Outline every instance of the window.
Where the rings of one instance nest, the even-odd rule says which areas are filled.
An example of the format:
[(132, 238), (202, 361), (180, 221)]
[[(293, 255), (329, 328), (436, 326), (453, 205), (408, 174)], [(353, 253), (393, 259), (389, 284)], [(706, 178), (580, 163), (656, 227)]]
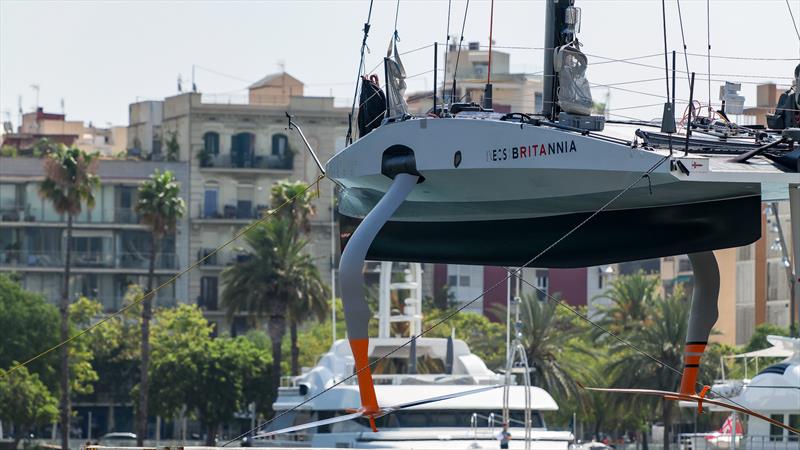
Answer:
[(470, 286), (470, 277), (466, 275), (461, 275), (459, 278), (459, 286)]
[(217, 311), (218, 295), (218, 281), (217, 277), (209, 277), (201, 277), (201, 294), (198, 303), (200, 307), (210, 311)]
[[(800, 414), (789, 414), (789, 426), (796, 429), (800, 429)], [(796, 442), (800, 440), (800, 436), (794, 433), (789, 433), (789, 441)]]
[(207, 154), (212, 155), (219, 155), (219, 134), (215, 132), (208, 132), (203, 135), (204, 145), (204, 149)]
[(288, 149), (288, 137), (283, 134), (276, 134), (272, 136), (272, 145), (271, 154), (278, 157), (283, 158), (286, 156)]
[(210, 183), (205, 186), (203, 207), (202, 214), (202, 218), (216, 218), (220, 217), (218, 205), (219, 187), (216, 183)]
[(448, 283), (447, 283), (449, 287), (456, 287), (458, 284), (458, 277), (455, 275), (449, 275), (448, 278)]
[(240, 219), (247, 219), (253, 217), (253, 205), (254, 189), (252, 185), (246, 185), (242, 184), (237, 187), (237, 198), (236, 217)]
[(536, 286), (543, 290), (547, 290), (548, 284), (548, 272), (545, 270), (536, 270)]
[[(770, 441), (783, 441), (783, 436), (784, 430), (780, 427), (770, 423)], [(784, 418), (783, 414), (771, 414), (770, 418), (776, 421), (783, 423)]]
[(246, 168), (253, 167), (253, 162), (255, 143), (255, 135), (251, 133), (245, 132), (231, 136), (231, 165), (234, 167)]

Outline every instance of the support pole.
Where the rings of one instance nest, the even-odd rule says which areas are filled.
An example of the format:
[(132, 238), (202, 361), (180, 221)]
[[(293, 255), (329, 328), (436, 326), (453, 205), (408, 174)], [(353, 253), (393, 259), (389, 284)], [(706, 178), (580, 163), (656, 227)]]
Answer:
[(718, 300), (720, 284), (720, 277), (718, 265), (713, 251), (707, 251), (688, 255), (694, 272), (694, 286), (685, 347), (684, 362), (684, 369), (681, 381), (680, 392), (686, 394), (695, 394), (697, 377), (700, 361), (707, 344), (709, 335), (718, 317)]
[[(794, 318), (800, 318), (800, 184), (789, 186), (790, 218), (790, 223), (792, 242), (792, 251), (793, 257), (791, 262), (794, 268), (793, 280), (794, 284), (794, 306)], [(796, 324), (794, 328), (794, 337), (800, 336), (800, 325)]]
[(363, 292), (364, 281), (363, 266), (370, 246), (380, 230), (409, 195), (416, 184), (419, 176), (401, 173), (396, 175), (389, 189), (373, 209), (367, 215), (351, 236), (342, 253), (339, 272), (341, 290), (349, 341), (355, 362), (362, 406), (365, 412), (379, 412), (371, 375), (368, 365), (369, 338), (368, 325), (371, 313)]

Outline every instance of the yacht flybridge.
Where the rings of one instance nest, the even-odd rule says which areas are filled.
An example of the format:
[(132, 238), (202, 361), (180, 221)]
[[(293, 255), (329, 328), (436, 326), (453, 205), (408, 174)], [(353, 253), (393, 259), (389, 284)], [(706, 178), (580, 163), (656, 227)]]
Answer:
[[(793, 235), (800, 236), (800, 103), (800, 65), (794, 72), (796, 86), (784, 94), (774, 114), (767, 117), (770, 128), (739, 126), (729, 120), (724, 110), (701, 113), (690, 94), (688, 116), (675, 123), (674, 72), (672, 101), (666, 101), (660, 123), (613, 122), (591, 115), (592, 100), (586, 75), (588, 62), (576, 38), (580, 13), (571, 0), (546, 1), (543, 112), (498, 113), (492, 110), (492, 86), (488, 79), (482, 104), (450, 102), (442, 105), (435, 94), (430, 112), (421, 118), (410, 115), (403, 100), (405, 71), (394, 42), (385, 61), (386, 91), (365, 76), (358, 120), (360, 137), (334, 156), (323, 170), (340, 188), (338, 208), (343, 249), (339, 272), (349, 340), (353, 352), (361, 399), (360, 417), (368, 418), (377, 431), (374, 420), (388, 413), (370, 375), (368, 324), (371, 314), (363, 293), (364, 259), (509, 266), (578, 267), (688, 253), (696, 276), (681, 385), (676, 395), (701, 402), (705, 391), (698, 394), (697, 376), (699, 363), (718, 313), (719, 269), (712, 250), (750, 244), (761, 234), (761, 200), (791, 199)], [(794, 261), (800, 260), (800, 246), (795, 239)]]
[[(482, 392), (432, 403), (425, 402), (428, 398), (457, 394), (503, 383), (503, 376), (490, 371), (481, 359), (471, 352), (463, 341), (438, 338), (419, 338), (414, 350), (408, 347), (394, 353), (382, 363), (379, 373), (374, 375), (376, 394), (383, 404), (394, 405), (422, 400), (425, 404), (384, 416), (377, 420), (378, 433), (373, 433), (366, 419), (336, 423), (267, 438), (257, 437), (250, 442), (258, 446), (324, 447), (445, 449), (498, 448), (497, 437), (502, 428), (503, 406), (503, 390), (489, 389)], [(339, 339), (312, 370), (292, 380), (290, 387), (281, 387), (273, 407), (278, 415), (329, 388), (327, 392), (271, 423), (267, 433), (307, 422), (341, 417), (360, 407), (359, 387), (354, 381), (331, 387), (352, 373), (354, 368), (354, 358), (347, 342)], [(531, 449), (566, 450), (573, 437), (570, 432), (547, 430), (543, 412), (558, 410), (558, 406), (547, 392), (538, 388), (530, 388)], [(523, 449), (525, 396), (525, 386), (511, 386), (509, 399), (511, 448)], [(372, 338), (367, 352), (372, 360), (385, 355), (403, 344), (407, 338)], [(420, 362), (416, 370), (411, 367), (411, 360)]]

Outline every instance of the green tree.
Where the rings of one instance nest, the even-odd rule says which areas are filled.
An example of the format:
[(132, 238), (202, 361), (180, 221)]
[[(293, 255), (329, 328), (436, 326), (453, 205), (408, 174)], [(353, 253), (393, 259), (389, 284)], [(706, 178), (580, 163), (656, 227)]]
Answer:
[[(157, 170), (149, 178), (141, 183), (138, 190), (138, 199), (135, 209), (145, 224), (150, 228), (150, 249), (147, 288), (147, 296), (142, 303), (141, 318), (141, 357), (139, 389), (136, 423), (137, 437), (137, 445), (142, 446), (147, 434), (148, 400), (149, 349), (150, 345), (149, 332), (152, 309), (153, 284), (155, 276), (155, 268), (159, 245), (164, 236), (174, 233), (177, 221), (185, 215), (185, 202), (180, 196), (180, 188), (172, 172), (168, 171), (161, 172)], [(174, 132), (172, 138), (175, 139)]]
[[(98, 158), (75, 147), (69, 148), (59, 146), (54, 152), (49, 153), (43, 164), (45, 178), (38, 191), (42, 197), (52, 203), (56, 212), (67, 216), (67, 244), (64, 267), (63, 285), (59, 310), (61, 315), (60, 330), (60, 341), (66, 341), (69, 336), (69, 287), (71, 268), (73, 218), (82, 211), (83, 206), (92, 209), (95, 202), (94, 190), (101, 182), (96, 174)], [(71, 408), (69, 386), (69, 345), (64, 345), (59, 349), (60, 363), (60, 385), (61, 393), (60, 406), (61, 442), (62, 450), (69, 450), (69, 437)]]
[[(624, 336), (626, 340), (635, 344), (644, 354), (634, 350), (618, 341), (610, 344), (611, 353), (615, 358), (606, 369), (611, 373), (612, 386), (623, 388), (643, 388), (676, 391), (681, 378), (681, 367), (685, 337), (688, 327), (688, 320), (691, 304), (686, 298), (682, 289), (676, 289), (672, 295), (665, 298), (659, 296), (652, 300), (652, 317), (647, 326), (632, 326)], [(648, 396), (612, 396), (615, 401), (624, 402), (630, 406), (635, 405), (643, 411), (656, 411), (659, 403), (661, 407), (661, 416), (664, 423), (664, 440), (665, 450), (669, 450), (670, 437), (669, 435), (676, 406), (675, 402)]]
[(178, 135), (177, 131), (168, 131), (168, 138), (166, 142), (166, 151), (167, 149), (166, 157), (167, 161), (173, 162), (178, 161), (180, 148), (178, 141)]
[[(310, 190), (308, 184), (302, 181), (281, 180), (272, 185), (271, 192), (271, 205), (276, 208), (285, 205), (277, 211), (277, 215), (287, 218), (295, 233), (306, 235), (312, 230), (310, 220), (315, 214), (315, 208), (312, 202), (315, 194)], [(309, 280), (313, 283), (305, 288), (306, 294), (302, 300), (290, 303), (288, 317), (291, 347), (290, 351), (291, 365), (290, 374), (299, 375), (300, 367), (299, 362), (298, 329), (301, 324), (311, 318), (324, 321), (328, 311), (328, 305), (325, 286), (318, 280)]]
[[(470, 348), (471, 352), (477, 355), (486, 363), (488, 368), (492, 370), (497, 370), (505, 367), (505, 352), (497, 349), (505, 349), (505, 329), (504, 325), (492, 322), (484, 315), (472, 312), (466, 312), (462, 311), (452, 317), (426, 334), (426, 337), (438, 337), (445, 338), (451, 336), (455, 329), (455, 337), (464, 341)], [(449, 309), (443, 310), (434, 309), (425, 315), (423, 329), (427, 329), (453, 311)]]
[(526, 350), (529, 364), (532, 370), (532, 383), (547, 390), (557, 398), (562, 397), (567, 398), (579, 395), (579, 386), (576, 379), (587, 367), (578, 362), (574, 355), (592, 355), (585, 346), (580, 345), (575, 335), (581, 331), (575, 326), (571, 316), (560, 314), (555, 303), (548, 301), (542, 301), (533, 295), (522, 296), (520, 307), (520, 319), (522, 326), (522, 342)]
[(175, 416), (185, 405), (188, 412), (200, 422), (206, 433), (206, 445), (214, 446), (219, 426), (233, 418), (234, 414), (244, 409), (248, 400), (252, 400), (261, 392), (271, 392), (270, 377), (266, 369), (270, 364), (269, 352), (244, 337), (211, 339), (212, 328), (206, 321), (197, 307), (182, 305), (177, 308), (159, 311), (153, 331), (153, 350), (151, 372), (154, 411), (163, 416)]
[(650, 310), (649, 306), (657, 295), (658, 278), (652, 275), (648, 275), (640, 271), (634, 274), (619, 277), (611, 282), (611, 288), (594, 299), (607, 299), (611, 304), (599, 307), (600, 318), (598, 322), (606, 328), (615, 333), (622, 333), (649, 323), (648, 313)]
[[(3, 330), (0, 342), (0, 368), (8, 369), (16, 365), (15, 361), (27, 361), (33, 354), (38, 354), (50, 348), (58, 342), (58, 332), (53, 325), (59, 321), (58, 309), (46, 301), (41, 295), (24, 290), (20, 285), (6, 274), (0, 273), (0, 330)], [(40, 378), (53, 392), (58, 386), (55, 355), (52, 353), (29, 363), (28, 368), (31, 372), (38, 374)]]
[(281, 367), (281, 343), (286, 333), (289, 305), (296, 302), (309, 304), (308, 296), (315, 295), (327, 298), (327, 287), (321, 280), (319, 272), (312, 259), (306, 251), (307, 241), (297, 236), (290, 221), (281, 217), (274, 217), (272, 220), (259, 224), (247, 233), (244, 238), (250, 249), (248, 258), (226, 269), (221, 275), (225, 286), (222, 295), (222, 303), (230, 319), (238, 312), (246, 312), (256, 320), (268, 318), (268, 330), (272, 345), (273, 383), (276, 387), (280, 385)]
[(57, 401), (44, 384), (35, 373), (30, 373), (25, 367), (21, 367), (8, 374), (0, 368), (0, 420), (6, 423), (11, 423), (15, 425), (15, 432), (13, 436), (13, 444), (11, 448), (16, 449), (23, 436), (36, 426), (52, 423), (58, 415)]

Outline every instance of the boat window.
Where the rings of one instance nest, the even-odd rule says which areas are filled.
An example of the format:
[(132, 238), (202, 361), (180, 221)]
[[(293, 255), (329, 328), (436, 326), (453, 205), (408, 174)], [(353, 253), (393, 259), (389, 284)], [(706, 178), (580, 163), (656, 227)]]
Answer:
[[(783, 441), (783, 429), (775, 424), (770, 424), (770, 441)], [(782, 423), (784, 418), (782, 414), (771, 414), (770, 418), (774, 420)]]
[[(800, 414), (789, 414), (789, 426), (796, 429), (800, 429)], [(789, 433), (789, 441), (796, 442), (800, 440), (800, 436), (794, 433)]]
[[(429, 412), (425, 411), (415, 411), (403, 411), (398, 413), (397, 417), (400, 427), (415, 428), (429, 427), (428, 420)], [(435, 415), (446, 415), (447, 411), (436, 411)]]

